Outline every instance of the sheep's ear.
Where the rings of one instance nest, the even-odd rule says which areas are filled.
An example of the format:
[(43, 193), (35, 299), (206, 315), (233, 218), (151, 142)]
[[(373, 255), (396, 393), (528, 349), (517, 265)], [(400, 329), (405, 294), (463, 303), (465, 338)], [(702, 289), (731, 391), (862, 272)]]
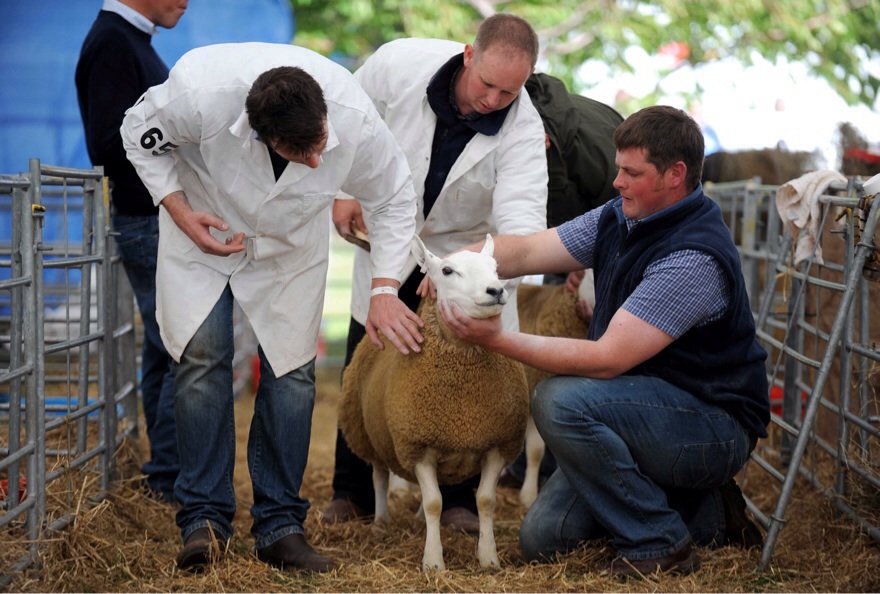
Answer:
[(414, 235), (411, 241), (411, 252), (420, 268), (422, 273), (427, 273), (427, 261), (433, 256), (418, 235)]
[(494, 242), (491, 235), (487, 233), (485, 243), (480, 253), (493, 258), (494, 250)]

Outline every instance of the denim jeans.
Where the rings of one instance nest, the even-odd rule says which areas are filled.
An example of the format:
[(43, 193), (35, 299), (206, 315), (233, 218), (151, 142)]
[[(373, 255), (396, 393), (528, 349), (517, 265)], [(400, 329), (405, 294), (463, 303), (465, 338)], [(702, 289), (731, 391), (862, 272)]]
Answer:
[(130, 216), (114, 215), (111, 220), (119, 255), (136, 299), (143, 325), (144, 333), (141, 363), (141, 395), (147, 435), (150, 446), (150, 459), (141, 467), (149, 487), (168, 501), (173, 501), (174, 485), (179, 469), (174, 413), (173, 386), (173, 361), (162, 343), (156, 318), (156, 275), (159, 227), (158, 216)]
[(720, 542), (724, 532), (724, 513), (718, 488), (735, 475), (749, 456), (749, 438), (743, 427), (723, 409), (704, 402), (656, 377), (624, 376), (606, 380), (557, 375), (538, 384), (530, 407), (537, 427), (560, 466), (545, 485), (524, 520), (520, 532), (521, 547), (527, 560), (550, 559), (589, 539), (608, 538), (618, 553), (631, 560), (655, 559), (672, 554), (691, 540), (701, 546)]
[[(175, 496), (182, 506), (175, 518), (185, 540), (194, 530), (210, 525), (220, 538), (228, 539), (232, 533), (232, 520), (236, 510), (233, 476), (236, 445), (233, 384), (233, 295), (228, 285), (214, 308), (185, 349), (175, 372), (175, 402), (181, 469), (175, 488)], [(262, 351), (259, 347), (260, 377), (249, 434), (247, 456), (254, 496), (252, 533), (258, 549), (265, 548), (284, 536), (294, 533), (302, 534), (309, 503), (299, 493), (308, 456), (315, 391), (314, 360), (280, 377), (275, 376)]]

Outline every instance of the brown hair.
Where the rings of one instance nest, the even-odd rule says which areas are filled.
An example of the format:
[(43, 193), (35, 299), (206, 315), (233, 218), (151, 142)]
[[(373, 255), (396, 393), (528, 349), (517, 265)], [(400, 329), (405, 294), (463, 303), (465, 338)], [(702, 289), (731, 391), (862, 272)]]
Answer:
[(529, 56), (533, 69), (537, 61), (539, 47), (538, 36), (530, 24), (522, 18), (509, 14), (498, 13), (484, 20), (479, 26), (474, 44), (475, 52), (480, 53), (497, 44), (503, 44), (515, 50), (523, 52)]
[(250, 125), (262, 140), (271, 140), (287, 151), (307, 155), (321, 143), (325, 136), (325, 122), (327, 115), (327, 108), (322, 89), (313, 77), (298, 67), (284, 66), (271, 69), (261, 74), (253, 83), (246, 99), (245, 105)]
[(646, 161), (654, 165), (661, 174), (678, 161), (682, 161), (687, 167), (686, 183), (689, 191), (694, 191), (701, 179), (704, 156), (704, 138), (700, 127), (685, 111), (669, 106), (651, 106), (638, 111), (629, 117), (614, 131), (613, 139), (617, 151), (631, 149), (644, 149)]

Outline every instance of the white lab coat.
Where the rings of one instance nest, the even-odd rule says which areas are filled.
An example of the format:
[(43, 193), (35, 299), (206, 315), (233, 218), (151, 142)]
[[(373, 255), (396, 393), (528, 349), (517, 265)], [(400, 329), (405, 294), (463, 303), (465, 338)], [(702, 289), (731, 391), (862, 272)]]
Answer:
[[(546, 208), (548, 179), (543, 124), (524, 88), (513, 104), (499, 133), (494, 136), (478, 134), (469, 142), (451, 169), (439, 196), (425, 221), (422, 206), (425, 180), (429, 168), (432, 144), (437, 118), (427, 100), (426, 87), (438, 69), (453, 56), (464, 51), (464, 45), (456, 42), (427, 39), (400, 39), (388, 43), (379, 48), (355, 74), (406, 155), (418, 195), (417, 224), (418, 233), (430, 251), (442, 257), (466, 245), (485, 239), (486, 234), (528, 234), (546, 229)], [(351, 316), (360, 323), (365, 323), (369, 306), (370, 280), (367, 251), (357, 249), (355, 258)], [(502, 319), (506, 328), (518, 330), (515, 289), (520, 279), (507, 283), (511, 299), (503, 311)], [(372, 243), (375, 224), (366, 212), (365, 216)], [(411, 257), (401, 281), (406, 279), (416, 266)]]
[[(150, 89), (126, 114), (121, 130), (128, 156), (157, 203), (174, 191), (184, 190), (193, 209), (213, 213), (230, 224), (228, 233), (211, 230), (219, 240), (243, 230), (247, 238), (247, 251), (225, 257), (204, 254), (175, 224), (165, 209), (160, 209), (160, 239), (157, 278), (157, 315), (164, 343), (175, 361), (212, 309), (227, 283), (247, 316), (277, 377), (299, 367), (315, 357), (325, 288), (329, 246), (330, 208), (339, 190), (358, 196), (373, 220), (371, 272), (373, 276), (397, 278), (405, 266), (414, 229), (416, 199), (406, 159), (370, 101), (347, 70), (316, 53), (289, 45), (247, 43), (209, 46), (190, 51), (172, 68), (168, 81)], [(246, 95), (258, 74), (281, 65), (300, 67), (314, 77), (323, 89), (328, 110), (329, 138), (318, 169), (290, 162), (276, 183), (266, 145), (256, 139), (244, 108)]]

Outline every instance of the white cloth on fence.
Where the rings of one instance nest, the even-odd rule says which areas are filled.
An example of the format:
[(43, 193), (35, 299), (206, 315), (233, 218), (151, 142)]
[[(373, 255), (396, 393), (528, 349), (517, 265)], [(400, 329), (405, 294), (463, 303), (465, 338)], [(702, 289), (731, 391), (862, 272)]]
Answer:
[[(809, 258), (817, 241), (820, 210), (819, 198), (830, 184), (834, 182), (846, 183), (847, 179), (841, 173), (831, 170), (817, 170), (785, 183), (776, 190), (776, 207), (786, 229), (797, 241), (795, 252), (795, 265)], [(816, 246), (815, 262), (823, 265), (821, 246)], [(798, 230), (804, 229), (808, 232), (798, 235)]]

